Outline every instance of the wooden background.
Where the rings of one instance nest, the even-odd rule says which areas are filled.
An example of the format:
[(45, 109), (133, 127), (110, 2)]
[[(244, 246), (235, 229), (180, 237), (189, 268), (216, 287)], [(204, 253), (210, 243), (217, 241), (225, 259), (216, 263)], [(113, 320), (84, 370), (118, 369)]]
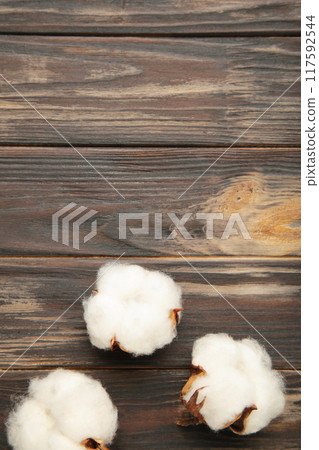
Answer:
[[(8, 449), (3, 423), (17, 395), (25, 394), (29, 377), (45, 374), (59, 366), (82, 370), (101, 380), (120, 410), (120, 428), (111, 449), (200, 449), (204, 448), (299, 449), (300, 377), (287, 362), (252, 329), (177, 253), (181, 253), (236, 307), (295, 368), (300, 370), (300, 133), (299, 82), (293, 86), (188, 192), (178, 198), (201, 173), (221, 155), (299, 76), (300, 3), (293, 0), (186, 0), (47, 1), (0, 0), (0, 71), (124, 197), (119, 196), (4, 80), (0, 78), (0, 191), (1, 213), (0, 272), (1, 284), (0, 299), (1, 321), (0, 376), (93, 281), (97, 270), (106, 260), (114, 260), (125, 251), (122, 259), (167, 272), (183, 287), (185, 310), (175, 343), (149, 357), (135, 359), (121, 352), (105, 353), (90, 346), (82, 316), (81, 298), (0, 380), (1, 420), (0, 448)], [(215, 435), (204, 426), (181, 428), (175, 423), (183, 411), (178, 394), (188, 376), (193, 341), (207, 332), (227, 332), (238, 338), (250, 336), (262, 341), (273, 358), (274, 367), (282, 372), (287, 382), (287, 406), (283, 415), (255, 436), (239, 437), (226, 431)], [(71, 202), (97, 211), (98, 235), (76, 249), (51, 240), (51, 215)], [(176, 214), (222, 212), (225, 220), (215, 222), (214, 240), (206, 240), (204, 222), (190, 219), (186, 226), (193, 239), (186, 240), (178, 233), (175, 240), (166, 240), (174, 227), (167, 215), (170, 211)], [(126, 240), (118, 238), (119, 213), (150, 213), (150, 234), (145, 236), (128, 233)], [(239, 212), (252, 238), (245, 241), (240, 234), (223, 241), (220, 236), (231, 213)], [(154, 239), (154, 213), (163, 213), (163, 240)], [(90, 222), (83, 225), (81, 238), (90, 230)]]

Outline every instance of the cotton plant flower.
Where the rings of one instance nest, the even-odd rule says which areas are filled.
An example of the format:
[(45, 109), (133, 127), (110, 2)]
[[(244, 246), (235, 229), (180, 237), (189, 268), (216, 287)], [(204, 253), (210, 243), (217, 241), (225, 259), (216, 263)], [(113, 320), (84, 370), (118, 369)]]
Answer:
[(84, 374), (69, 370), (57, 369), (44, 378), (38, 378), (32, 379), (29, 385), (28, 394), (15, 408), (10, 414), (6, 424), (7, 428), (8, 441), (14, 450), (83, 450), (88, 449), (107, 450), (115, 435), (118, 424), (118, 413), (109, 396), (102, 386), (100, 382)]
[(85, 319), (90, 340), (93, 345), (103, 350), (114, 350), (119, 347), (124, 351), (136, 356), (143, 355), (148, 355), (170, 343), (177, 336), (176, 327), (180, 319), (180, 314), (182, 310), (181, 289), (169, 276), (161, 272), (148, 270), (137, 265), (119, 263), (115, 264), (106, 264), (99, 269), (96, 283), (97, 289), (88, 299), (83, 302)]
[(284, 383), (280, 374), (272, 369), (271, 360), (264, 348), (254, 339), (245, 339), (236, 341), (226, 334), (209, 334), (194, 342), (192, 357), (191, 375), (181, 392), (181, 399), (188, 410), (196, 418), (196, 422), (205, 424), (214, 431), (230, 428), (234, 433), (244, 435), (255, 433), (268, 425), (270, 421), (282, 413), (285, 405)]

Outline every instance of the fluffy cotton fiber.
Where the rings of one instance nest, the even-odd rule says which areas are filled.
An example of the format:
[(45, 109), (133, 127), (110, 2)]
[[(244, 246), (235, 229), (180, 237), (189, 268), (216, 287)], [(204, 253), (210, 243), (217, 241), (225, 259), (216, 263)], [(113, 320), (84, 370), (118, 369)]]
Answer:
[(107, 449), (104, 445), (111, 443), (117, 428), (117, 411), (106, 391), (102, 387), (101, 383), (81, 373), (59, 369), (44, 378), (36, 378), (30, 381), (28, 396), (23, 399), (10, 414), (7, 423), (8, 443), (16, 450), (82, 450), (86, 448)]
[(229, 427), (237, 434), (253, 434), (268, 425), (270, 421), (282, 413), (285, 404), (284, 385), (281, 375), (271, 368), (271, 359), (263, 347), (256, 341), (252, 339), (244, 339), (240, 341), (236, 341), (226, 334), (209, 334), (194, 342), (192, 361), (192, 375), (182, 390), (181, 397), (186, 407), (199, 421), (207, 424), (211, 429), (215, 431)]
[(156, 271), (147, 270), (137, 265), (119, 264), (110, 265), (106, 264), (100, 268), (97, 278), (97, 289), (89, 299), (84, 301), (84, 318), (86, 322), (89, 336), (92, 344), (101, 349), (113, 349), (118, 346), (125, 351), (136, 355), (147, 355), (170, 343), (176, 335), (176, 325), (179, 320), (179, 314), (182, 309), (181, 294), (181, 288), (166, 274)]

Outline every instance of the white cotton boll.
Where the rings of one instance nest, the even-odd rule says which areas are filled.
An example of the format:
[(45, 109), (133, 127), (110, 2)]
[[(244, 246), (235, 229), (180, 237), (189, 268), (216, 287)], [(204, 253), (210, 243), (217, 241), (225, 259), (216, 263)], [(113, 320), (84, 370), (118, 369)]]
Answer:
[[(111, 442), (117, 429), (117, 411), (110, 398), (99, 382), (81, 373), (59, 369), (44, 378), (38, 378), (31, 380), (29, 388), (29, 398), (25, 399), (10, 416), (8, 422), (8, 433), (9, 441), (15, 450), (49, 450), (59, 448), (66, 450), (83, 450), (82, 442), (89, 438), (102, 441), (106, 444)], [(32, 415), (27, 408), (34, 408)], [(35, 444), (34, 441), (41, 444)]]
[(25, 398), (9, 416), (6, 424), (7, 428), (8, 442), (15, 450), (43, 450), (46, 448), (48, 436), (55, 428), (55, 424), (52, 418), (42, 406), (42, 405), (32, 398)]
[(256, 384), (256, 393), (255, 402), (258, 408), (254, 413), (249, 416), (246, 423), (246, 427), (243, 434), (248, 434), (255, 433), (269, 424), (272, 420), (283, 412), (285, 406), (284, 385), (282, 377), (274, 371), (270, 372), (272, 373), (264, 374)]
[(84, 318), (86, 322), (89, 336), (92, 344), (98, 348), (103, 349), (111, 349), (111, 341), (119, 327), (121, 322), (121, 318), (124, 316), (126, 309), (124, 303), (119, 303), (117, 297), (110, 297), (108, 303), (105, 302), (105, 298), (103, 294), (99, 294), (90, 296), (89, 303), (86, 301), (83, 303), (85, 312), (84, 313)]
[(46, 448), (42, 447), (42, 450), (55, 450), (59, 449), (68, 450), (84, 450), (85, 447), (75, 442), (63, 435), (57, 432), (53, 433), (52, 432), (48, 439), (47, 445)]
[(176, 327), (182, 307), (181, 296), (181, 288), (167, 275), (160, 272), (147, 270), (137, 265), (119, 264), (107, 264), (98, 269), (97, 292), (83, 302), (85, 319), (89, 336), (92, 344), (101, 349), (114, 349), (116, 344), (126, 351), (135, 355), (147, 355), (170, 343), (176, 335)]
[(60, 433), (53, 418), (41, 404), (32, 398), (25, 398), (13, 413), (11, 413), (7, 422), (8, 440), (9, 444), (16, 450), (54, 450), (58, 449), (69, 450), (84, 450), (81, 445), (72, 441)]
[[(237, 342), (237, 343), (241, 348), (241, 356), (244, 361), (246, 367), (253, 369), (263, 368), (272, 369), (272, 364), (271, 359), (264, 347), (260, 345), (257, 341), (253, 339), (248, 338)], [(256, 361), (258, 359), (261, 365), (256, 365)]]
[(116, 338), (121, 344), (126, 351), (138, 355), (147, 355), (153, 353), (155, 349), (160, 348), (170, 343), (172, 339), (176, 336), (176, 330), (169, 319), (167, 309), (152, 305), (138, 304), (124, 314), (121, 324), (116, 333)]
[[(95, 437), (101, 439), (106, 442), (110, 442), (116, 430), (117, 424), (117, 412), (108, 395), (99, 382), (81, 373), (59, 369), (44, 378), (32, 380), (30, 384), (30, 393), (47, 408), (49, 409), (56, 422), (57, 426), (61, 432), (75, 441), (81, 441), (89, 437)], [(86, 409), (90, 414), (85, 413)]]
[[(243, 434), (248, 434), (256, 432), (268, 425), (273, 418), (278, 416), (283, 412), (285, 404), (284, 385), (283, 379), (279, 373), (271, 369), (271, 360), (265, 349), (254, 340), (250, 339), (245, 339), (238, 343), (241, 345), (243, 363), (246, 371), (255, 382), (255, 386), (256, 406), (258, 403), (258, 409), (252, 414), (249, 417), (246, 424), (246, 428)], [(258, 359), (261, 364), (255, 364)]]
[(96, 286), (99, 292), (111, 295), (113, 294), (117, 295), (118, 286), (122, 286), (124, 292), (130, 295), (130, 286), (135, 286), (135, 290), (140, 288), (144, 284), (147, 277), (147, 271), (140, 266), (121, 263), (107, 263), (98, 270)]
[(200, 421), (205, 423), (212, 429), (216, 431), (229, 426), (237, 434), (253, 434), (268, 425), (270, 421), (282, 413), (285, 404), (284, 387), (283, 379), (279, 373), (271, 369), (271, 360), (265, 349), (256, 341), (252, 339), (244, 339), (240, 341), (236, 341), (226, 334), (209, 334), (195, 341), (193, 349), (192, 374), (182, 391), (182, 400), (191, 413)]
[(222, 333), (218, 334), (208, 334), (196, 340), (193, 347), (192, 358), (193, 365), (205, 367), (206, 372), (212, 370), (217, 366), (233, 366), (238, 363), (240, 356), (233, 339), (229, 335)]
[(227, 423), (237, 418), (245, 408), (253, 404), (254, 398), (254, 390), (246, 376), (236, 369), (229, 367), (227, 369), (223, 368), (218, 369), (209, 375), (205, 375), (201, 377), (197, 377), (193, 383), (190, 391), (184, 396), (184, 400), (188, 401), (195, 392), (199, 389), (196, 403), (199, 404), (204, 400), (203, 406), (201, 407), (200, 412), (204, 418), (206, 423), (212, 430), (217, 431), (225, 427)]

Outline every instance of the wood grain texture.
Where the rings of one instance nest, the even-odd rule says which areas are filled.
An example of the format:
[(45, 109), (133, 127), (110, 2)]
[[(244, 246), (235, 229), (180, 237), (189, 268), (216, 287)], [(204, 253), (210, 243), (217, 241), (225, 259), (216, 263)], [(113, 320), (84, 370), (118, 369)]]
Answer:
[[(121, 261), (134, 262), (148, 268), (164, 271), (172, 276), (182, 286), (185, 311), (178, 329), (178, 337), (172, 344), (148, 357), (134, 358), (121, 351), (105, 352), (92, 347), (89, 343), (83, 318), (82, 297), (14, 366), (18, 368), (42, 368), (63, 365), (69, 367), (128, 367), (187, 368), (190, 364), (193, 341), (204, 334), (212, 332), (226, 332), (241, 338), (249, 336), (259, 339), (271, 354), (275, 368), (290, 369), (288, 363), (266, 343), (238, 313), (181, 258), (160, 259), (128, 258)], [(1, 331), (0, 368), (5, 369), (59, 316), (94, 283), (97, 269), (109, 259), (93, 258), (25, 258), (19, 259), (7, 258), (1, 260)], [(248, 321), (297, 369), (300, 365), (300, 301), (300, 263), (298, 259), (212, 258), (190, 258), (191, 262), (224, 297), (245, 316)], [(83, 297), (87, 297), (93, 287)]]
[[(163, 370), (147, 371), (139, 371), (113, 370), (111, 371), (91, 371), (86, 373), (101, 381), (110, 394), (119, 411), (119, 429), (111, 449), (179, 449), (225, 448), (229, 449), (244, 448), (265, 450), (270, 449), (291, 450), (300, 448), (300, 377), (292, 371), (284, 372), (287, 388), (287, 403), (283, 415), (276, 419), (266, 428), (255, 435), (247, 436), (237, 436), (228, 431), (221, 432), (217, 434), (212, 432), (204, 425), (192, 426), (185, 428), (176, 425), (176, 420), (183, 410), (179, 397), (179, 393), (188, 376), (188, 370), (168, 371)], [(46, 371), (19, 371), (6, 374), (1, 380), (0, 387), (1, 408), (0, 413), (1, 423), (3, 423), (12, 407), (12, 396), (22, 395), (26, 392), (29, 378), (48, 375)], [(1, 424), (0, 445), (2, 450), (8, 450), (4, 428)]]
[[(1, 36), (0, 41), (0, 56), (3, 67), (3, 75), (73, 144), (93, 144), (197, 145), (202, 144), (230, 146), (300, 75), (300, 38), (161, 39), (141, 38), (103, 38), (75, 37), (65, 38)], [(65, 143), (61, 137), (1, 78), (0, 143)], [(240, 139), (240, 145), (296, 145), (300, 140), (299, 81)]]
[[(121, 197), (0, 77), (0, 287), (0, 375), (16, 361), (0, 380), (0, 449), (8, 449), (4, 424), (15, 399), (26, 392), (29, 378), (45, 375), (58, 366), (81, 370), (102, 381), (119, 409), (120, 428), (111, 450), (122, 449), (300, 449), (300, 376), (292, 368), (300, 369), (300, 161), (300, 87), (298, 81), (246, 134), (245, 130), (298, 78), (300, 70), (300, 0), (162, 0), (124, 0), (87, 2), (83, 0), (0, 0), (0, 71), (125, 198)], [(226, 431), (215, 435), (204, 426), (182, 428), (175, 424), (184, 411), (178, 393), (188, 378), (193, 340), (209, 332), (227, 332), (236, 338), (251, 337), (258, 339), (271, 355), (274, 367), (282, 371), (287, 384), (287, 404), (284, 414), (256, 435), (240, 437)], [(169, 273), (183, 289), (184, 311), (175, 342), (152, 355), (136, 359), (121, 351), (104, 352), (90, 346), (83, 317), (82, 299), (88, 296), (97, 271), (104, 262), (113, 260), (125, 251), (122, 260)], [(81, 226), (80, 250), (61, 244), (52, 240), (52, 215), (71, 202), (96, 211), (97, 235), (84, 245), (83, 238), (91, 230), (91, 220)], [(149, 234), (119, 237), (119, 213), (150, 213)], [(244, 240), (241, 234), (222, 241), (221, 237), (231, 213), (239, 213), (252, 239)], [(178, 231), (175, 239), (167, 239), (176, 229), (167, 214), (193, 214), (185, 226), (193, 239), (184, 239)], [(195, 219), (196, 213), (223, 213), (224, 219), (214, 221), (214, 239), (206, 239), (205, 221)], [(162, 239), (155, 239), (154, 213), (162, 213)], [(223, 295), (224, 299), (185, 261), (175, 256), (181, 251), (199, 272)], [(182, 198), (178, 197), (213, 163), (212, 167)], [(214, 162), (241, 135), (238, 145)], [(140, 227), (140, 220), (128, 221), (128, 227)]]
[(60, 34), (84, 34), (104, 35), (108, 34), (117, 35), (188, 35), (250, 33), (267, 34), (300, 33), (300, 2), (293, 0), (232, 0), (227, 2), (220, 0), (209, 1), (205, 0), (190, 0), (182, 2), (178, 0), (148, 0), (144, 1), (136, 0), (95, 1), (89, 3), (83, 0), (70, 0), (66, 3), (61, 0), (40, 0), (29, 2), (21, 0), (0, 0), (0, 32)]
[[(177, 255), (178, 250), (185, 254), (200, 255), (255, 255), (268, 256), (299, 255), (300, 249), (300, 149), (232, 148), (182, 197), (178, 198), (221, 154), (224, 149), (202, 148), (80, 148), (82, 155), (92, 164), (124, 195), (124, 200), (71, 148), (31, 147), (0, 147), (0, 202), (1, 208), (0, 221), (3, 239), (0, 244), (1, 255), (119, 255), (125, 251), (127, 256)], [(61, 222), (58, 242), (52, 241), (52, 215), (71, 202), (95, 210), (97, 215), (81, 226), (80, 250), (62, 244)], [(130, 228), (141, 228), (141, 220), (128, 220), (126, 238), (119, 236), (119, 215), (125, 213), (149, 213), (149, 232), (141, 235), (133, 234)], [(252, 239), (245, 240), (237, 224), (233, 226), (239, 233), (226, 239), (221, 239), (229, 218), (235, 213), (240, 215)], [(224, 219), (215, 219), (213, 239), (206, 239), (206, 220), (196, 218), (197, 213), (220, 213)], [(192, 239), (184, 239), (167, 213), (175, 213), (179, 219), (187, 213), (193, 214), (184, 226)], [(162, 239), (157, 238), (154, 227), (155, 213), (162, 213)], [(91, 222), (97, 219), (97, 236), (83, 244), (84, 235), (91, 231)], [(174, 239), (168, 239), (174, 229), (178, 231)]]

